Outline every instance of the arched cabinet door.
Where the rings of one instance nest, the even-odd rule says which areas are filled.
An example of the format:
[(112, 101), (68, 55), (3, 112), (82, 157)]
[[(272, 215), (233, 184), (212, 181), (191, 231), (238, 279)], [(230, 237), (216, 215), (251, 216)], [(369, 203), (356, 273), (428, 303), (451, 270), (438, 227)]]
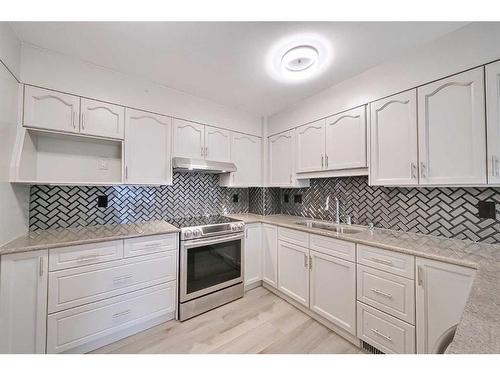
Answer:
[(486, 95), (487, 117), (487, 129), (488, 171), (488, 184), (500, 184), (500, 61), (486, 66)]
[(171, 118), (150, 113), (126, 108), (126, 132), (127, 136), (125, 142), (125, 184), (162, 185), (172, 185), (171, 150)]
[(274, 186), (283, 187), (292, 185), (293, 161), (293, 136), (292, 131), (287, 131), (289, 132), (282, 133), (269, 137), (268, 141), (269, 147), (269, 178), (270, 186)]
[(200, 124), (184, 120), (174, 119), (173, 127), (174, 139), (174, 145), (173, 156), (199, 159), (203, 159), (205, 154), (204, 131), (205, 126)]
[(244, 134), (233, 133), (232, 146), (232, 160), (235, 164), (237, 168), (237, 172), (234, 173), (234, 186), (261, 186), (261, 173), (262, 169), (261, 164), (261, 138)]
[(227, 162), (231, 161), (231, 133), (226, 130), (209, 126), (205, 126), (205, 144), (204, 155), (205, 159), (214, 161)]
[(37, 128), (74, 133), (79, 133), (80, 129), (79, 119), (80, 107), (80, 97), (40, 88), (26, 85), (24, 88), (24, 102), (23, 125), (27, 127)]
[(323, 170), (326, 165), (325, 156), (325, 120), (320, 120), (309, 124), (307, 124), (297, 128), (297, 154), (296, 161), (297, 164), (296, 173), (318, 171)]
[(420, 184), (426, 185), (482, 184), (486, 184), (486, 138), (484, 80), (483, 68), (481, 67), (447, 78), (429, 84), (418, 88), (418, 115), (419, 159)]
[(370, 184), (386, 186), (395, 185), (418, 185), (418, 173), (417, 110), (417, 103), (416, 90), (414, 89), (374, 102), (370, 104)]
[(82, 98), (81, 101), (80, 128), (82, 134), (106, 137), (110, 138), (123, 139), (124, 137), (124, 123), (125, 111), (124, 107), (84, 98)]

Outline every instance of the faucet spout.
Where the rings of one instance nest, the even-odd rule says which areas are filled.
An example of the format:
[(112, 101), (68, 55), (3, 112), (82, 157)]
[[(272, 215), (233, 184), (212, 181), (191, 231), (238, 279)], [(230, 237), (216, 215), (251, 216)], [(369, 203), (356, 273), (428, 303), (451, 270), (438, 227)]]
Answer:
[(329, 211), (329, 201), (330, 197), (328, 195), (326, 198), (325, 207), (325, 211)]
[(336, 197), (335, 196), (336, 212), (336, 219), (335, 221), (338, 226), (340, 223), (340, 202), (338, 198)]

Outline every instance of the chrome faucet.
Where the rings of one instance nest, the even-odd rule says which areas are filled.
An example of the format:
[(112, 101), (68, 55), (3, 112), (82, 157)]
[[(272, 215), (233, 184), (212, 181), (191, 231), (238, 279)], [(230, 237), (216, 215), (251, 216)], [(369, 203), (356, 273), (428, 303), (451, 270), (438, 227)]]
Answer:
[(340, 202), (338, 198), (336, 197), (335, 196), (336, 212), (336, 217), (335, 222), (338, 226), (340, 223)]
[(329, 201), (330, 197), (328, 195), (326, 198), (325, 207), (325, 211), (327, 211), (328, 213), (329, 209)]

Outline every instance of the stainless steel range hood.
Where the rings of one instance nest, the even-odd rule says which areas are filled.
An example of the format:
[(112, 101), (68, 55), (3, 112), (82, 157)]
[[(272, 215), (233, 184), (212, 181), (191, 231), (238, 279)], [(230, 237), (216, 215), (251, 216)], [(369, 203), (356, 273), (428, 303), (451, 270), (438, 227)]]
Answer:
[(174, 171), (179, 171), (197, 173), (217, 174), (228, 173), (237, 171), (236, 165), (234, 163), (213, 161), (201, 159), (195, 159), (178, 157), (174, 157), (172, 160), (172, 164)]

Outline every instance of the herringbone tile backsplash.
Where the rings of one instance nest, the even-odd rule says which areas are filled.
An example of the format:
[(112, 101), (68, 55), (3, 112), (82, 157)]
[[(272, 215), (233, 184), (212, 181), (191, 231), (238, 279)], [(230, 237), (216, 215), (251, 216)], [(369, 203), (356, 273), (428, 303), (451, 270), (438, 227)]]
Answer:
[[(30, 230), (73, 227), (104, 224), (125, 223), (199, 215), (250, 212), (267, 215), (280, 213), (329, 220), (333, 220), (335, 216), (334, 196), (341, 200), (341, 216), (350, 215), (354, 223), (365, 224), (372, 222), (378, 227), (492, 243), (500, 243), (500, 188), (394, 188), (370, 186), (366, 177), (311, 179), (311, 187), (300, 189), (260, 188), (240, 189), (230, 189), (219, 186), (217, 175), (174, 173), (173, 186), (151, 187), (140, 187), (124, 186), (100, 187), (33, 186), (31, 190), (30, 211)], [(494, 201), (497, 205), (497, 219), (478, 219), (476, 206), (479, 200)], [(97, 195), (109, 195), (109, 204), (107, 208), (97, 208)], [(295, 194), (302, 194), (302, 204), (294, 203)], [(325, 210), (325, 199), (330, 195), (330, 211)], [(238, 194), (238, 203), (233, 202), (233, 194)], [(285, 193), (289, 195), (289, 203), (284, 202)]]
[[(30, 230), (48, 229), (137, 222), (212, 214), (248, 212), (249, 202), (248, 189), (234, 189), (219, 187), (218, 175), (179, 173), (174, 173), (172, 186), (149, 187), (117, 186), (104, 187), (100, 186), (87, 187), (77, 186), (32, 186), (30, 193)], [(100, 195), (108, 195), (108, 208), (98, 208), (96, 199)], [(238, 194), (238, 203), (233, 203), (233, 194)]]
[[(313, 179), (309, 188), (297, 189), (282, 189), (282, 213), (328, 220), (335, 220), (335, 206), (334, 197), (338, 197), (341, 202), (340, 212), (343, 220), (347, 214), (352, 217), (353, 222), (366, 225), (371, 221), (377, 227), (477, 241), (492, 243), (500, 243), (500, 188), (396, 188), (369, 186), (367, 177), (349, 177), (347, 178)], [(496, 202), (497, 212), (497, 219), (479, 219), (476, 205), (480, 199)], [(302, 194), (302, 204), (294, 203), (294, 194)], [(330, 196), (330, 211), (325, 210), (326, 196)], [(289, 194), (289, 202), (285, 203), (283, 199), (284, 194)]]

